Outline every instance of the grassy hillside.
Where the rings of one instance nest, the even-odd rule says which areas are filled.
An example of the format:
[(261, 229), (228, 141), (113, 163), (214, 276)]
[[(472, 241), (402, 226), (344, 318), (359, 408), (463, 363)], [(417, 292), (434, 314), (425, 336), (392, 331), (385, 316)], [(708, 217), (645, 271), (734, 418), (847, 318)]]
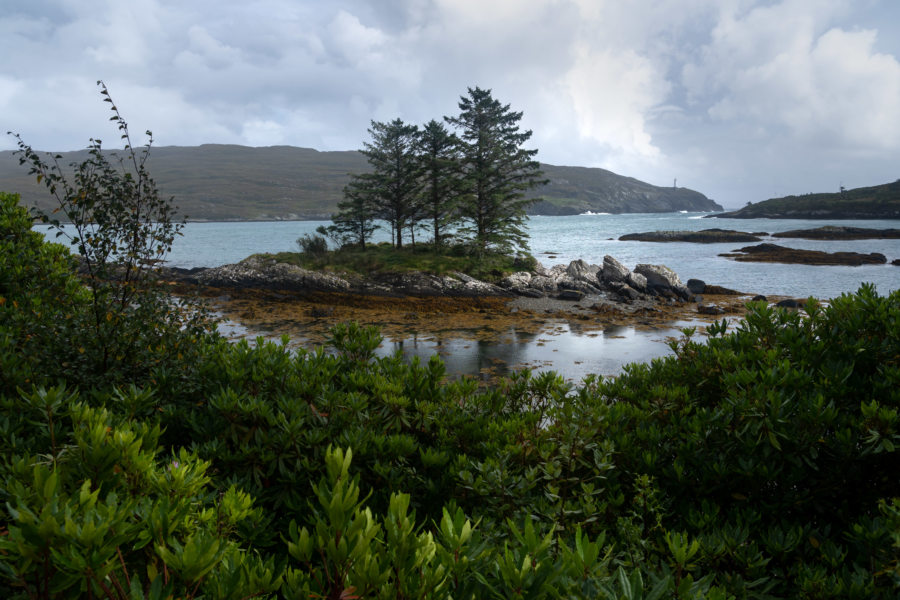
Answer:
[(716, 216), (735, 218), (783, 218), (828, 219), (832, 218), (849, 219), (900, 219), (900, 179), (892, 183), (846, 190), (839, 193), (819, 193), (770, 199), (756, 204), (751, 204), (736, 211), (724, 213)]
[[(208, 144), (195, 147), (161, 147), (152, 149), (149, 167), (162, 192), (175, 198), (175, 202), (191, 220), (264, 220), (329, 218), (334, 211), (351, 173), (360, 173), (367, 170), (366, 158), (357, 151), (321, 152), (312, 149), (283, 146), (255, 148), (241, 146)], [(578, 167), (563, 167), (544, 164), (545, 175), (551, 182), (532, 193), (533, 197), (540, 198), (531, 211), (535, 214), (578, 214), (586, 211), (618, 213), (635, 212), (712, 211), (723, 209), (698, 192), (684, 188), (659, 187), (601, 169)], [(0, 190), (19, 193), (25, 205), (51, 208), (47, 192), (35, 183), (10, 151), (0, 152)], [(63, 153), (62, 165), (84, 160), (86, 151)]]

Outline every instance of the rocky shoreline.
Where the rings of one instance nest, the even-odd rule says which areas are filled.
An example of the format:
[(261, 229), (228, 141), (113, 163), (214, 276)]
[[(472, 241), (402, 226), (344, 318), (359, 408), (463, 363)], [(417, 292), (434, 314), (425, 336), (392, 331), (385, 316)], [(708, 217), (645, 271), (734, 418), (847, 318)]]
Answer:
[(199, 290), (223, 316), (257, 334), (285, 334), (304, 343), (319, 344), (327, 340), (329, 328), (336, 322), (355, 321), (365, 325), (377, 325), (387, 337), (403, 337), (411, 331), (435, 334), (472, 336), (481, 341), (495, 341), (514, 330), (537, 333), (553, 322), (567, 321), (571, 327), (599, 331), (612, 326), (631, 326), (641, 329), (670, 330), (674, 323), (707, 322), (718, 317), (743, 315), (750, 295), (692, 279), (684, 284), (672, 270), (662, 265), (638, 264), (632, 272), (613, 257), (605, 256), (602, 266), (578, 260), (548, 268), (538, 265), (532, 270), (511, 274), (496, 283), (483, 282), (461, 273), (434, 275), (420, 272), (377, 274), (368, 277), (312, 271), (259, 255), (231, 265), (205, 269), (169, 269), (163, 275), (179, 294)]
[[(547, 268), (539, 264), (532, 270), (513, 273), (494, 283), (479, 280), (460, 272), (438, 275), (420, 272), (376, 273), (366, 277), (346, 273), (338, 274), (311, 270), (277, 261), (264, 255), (256, 255), (235, 264), (203, 269), (168, 269), (164, 277), (180, 284), (194, 284), (208, 288), (239, 290), (264, 290), (311, 295), (329, 293), (390, 297), (442, 297), (446, 298), (503, 297), (551, 298), (563, 301), (578, 302), (591, 295), (622, 303), (676, 304), (695, 301), (695, 296), (706, 291), (706, 284), (698, 279), (683, 283), (675, 272), (663, 265), (640, 264), (632, 271), (612, 256), (606, 255), (602, 265), (590, 264), (580, 260)], [(718, 294), (740, 295), (737, 291), (711, 287)]]

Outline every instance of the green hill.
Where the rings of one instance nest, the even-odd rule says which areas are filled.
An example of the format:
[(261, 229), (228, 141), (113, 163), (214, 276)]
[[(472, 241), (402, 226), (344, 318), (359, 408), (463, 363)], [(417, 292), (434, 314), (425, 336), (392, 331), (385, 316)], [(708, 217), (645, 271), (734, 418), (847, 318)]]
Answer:
[(900, 219), (900, 179), (892, 183), (846, 190), (836, 193), (817, 193), (800, 196), (789, 196), (771, 199), (755, 204), (750, 204), (738, 210), (714, 215), (718, 217), (739, 218), (786, 218), (809, 219)]
[[(208, 144), (194, 147), (160, 147), (152, 149), (148, 166), (162, 193), (175, 198), (175, 202), (191, 220), (279, 220), (328, 218), (334, 212), (350, 173), (363, 173), (368, 167), (365, 157), (357, 151), (321, 152), (313, 149), (284, 146), (254, 148), (245, 146)], [(723, 208), (699, 192), (683, 188), (660, 187), (597, 168), (555, 166), (543, 164), (549, 183), (531, 194), (538, 200), (532, 208), (532, 214), (560, 215), (593, 212), (625, 213), (632, 212), (716, 211)], [(19, 193), (25, 205), (52, 208), (47, 191), (35, 182), (11, 151), (0, 152), (0, 190)], [(86, 151), (62, 153), (61, 165), (81, 161), (87, 156)]]

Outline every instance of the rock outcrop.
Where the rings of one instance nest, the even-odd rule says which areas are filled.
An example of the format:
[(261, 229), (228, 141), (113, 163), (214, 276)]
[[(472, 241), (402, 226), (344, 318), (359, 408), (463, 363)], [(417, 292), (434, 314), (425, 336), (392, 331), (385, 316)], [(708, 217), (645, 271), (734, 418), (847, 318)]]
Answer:
[(499, 296), (510, 295), (509, 291), (497, 286), (460, 273), (440, 276), (421, 272), (378, 274), (368, 278), (356, 277), (344, 277), (310, 270), (260, 257), (250, 257), (238, 263), (202, 270), (181, 279), (206, 286), (245, 289), (270, 289), (305, 293), (322, 292), (351, 292), (380, 295), (436, 296)]
[(627, 234), (619, 237), (619, 241), (668, 242), (713, 243), (737, 243), (761, 241), (761, 236), (768, 235), (762, 231), (753, 233), (713, 228), (696, 231), (659, 231)]
[(199, 284), (212, 287), (252, 288), (295, 291), (351, 292), (351, 284), (343, 278), (328, 274), (309, 270), (296, 266), (257, 257), (250, 257), (238, 263), (207, 269), (195, 274), (194, 277)]
[(829, 253), (821, 251), (788, 248), (773, 244), (765, 243), (754, 246), (745, 247), (735, 250), (731, 253), (719, 254), (721, 256), (744, 262), (765, 262), (816, 265), (836, 265), (857, 266), (869, 264), (884, 264), (888, 261), (883, 254), (877, 253), (864, 254), (853, 252), (841, 252)]
[(667, 297), (674, 295), (684, 300), (690, 300), (692, 296), (691, 292), (680, 280), (677, 274), (669, 268), (662, 265), (639, 264), (635, 267), (634, 272), (644, 276), (647, 281), (647, 288), (650, 293)]
[(877, 229), (840, 226), (824, 226), (818, 228), (786, 231), (772, 234), (772, 237), (783, 238), (792, 238), (816, 240), (853, 240), (876, 239), (900, 239), (900, 229)]
[[(367, 277), (323, 273), (276, 261), (264, 256), (254, 256), (235, 264), (212, 268), (187, 271), (170, 269), (166, 276), (173, 280), (211, 287), (284, 291), (299, 293), (339, 292), (381, 296), (406, 296), (423, 297), (434, 296), (457, 297), (522, 296), (535, 298), (552, 297), (561, 300), (579, 301), (589, 296), (625, 303), (644, 302), (651, 304), (662, 299), (670, 303), (692, 300), (695, 293), (681, 282), (676, 273), (663, 265), (640, 264), (632, 272), (612, 256), (606, 255), (602, 266), (580, 260), (547, 268), (538, 263), (532, 272), (522, 271), (510, 274), (495, 285), (458, 272), (441, 275), (415, 272), (373, 274)], [(707, 292), (714, 293), (705, 283), (699, 282)], [(690, 280), (695, 287), (698, 280)]]

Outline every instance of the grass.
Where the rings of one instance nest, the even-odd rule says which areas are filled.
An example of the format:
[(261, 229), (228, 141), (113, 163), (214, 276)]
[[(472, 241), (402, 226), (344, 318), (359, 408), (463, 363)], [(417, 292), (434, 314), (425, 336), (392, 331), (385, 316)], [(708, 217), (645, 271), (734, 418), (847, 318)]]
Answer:
[(319, 254), (288, 252), (255, 255), (317, 271), (347, 272), (362, 275), (405, 272), (424, 272), (439, 275), (460, 272), (484, 281), (495, 282), (514, 272), (533, 269), (537, 261), (530, 255), (511, 256), (497, 253), (490, 253), (479, 257), (469, 252), (469, 248), (462, 246), (454, 246), (437, 253), (431, 245), (419, 244), (398, 249), (386, 242), (380, 244), (367, 246), (366, 250), (348, 247)]

